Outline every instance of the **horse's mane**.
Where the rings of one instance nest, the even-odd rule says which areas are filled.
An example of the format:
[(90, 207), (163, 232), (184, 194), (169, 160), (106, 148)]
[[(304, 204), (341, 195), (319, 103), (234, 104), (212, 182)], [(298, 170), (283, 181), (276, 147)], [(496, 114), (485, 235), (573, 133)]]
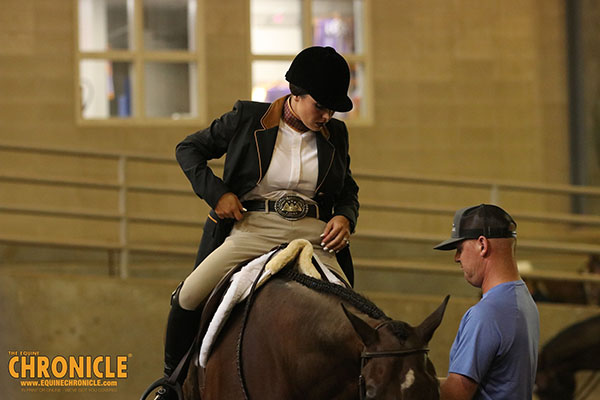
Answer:
[(340, 285), (313, 278), (307, 275), (299, 273), (291, 268), (287, 268), (282, 271), (284, 276), (306, 287), (321, 293), (326, 293), (337, 297), (346, 302), (371, 318), (379, 320), (393, 321), (387, 324), (396, 336), (404, 340), (409, 336), (406, 328), (406, 323), (399, 321), (394, 321), (389, 317), (377, 306), (371, 301), (353, 290)]

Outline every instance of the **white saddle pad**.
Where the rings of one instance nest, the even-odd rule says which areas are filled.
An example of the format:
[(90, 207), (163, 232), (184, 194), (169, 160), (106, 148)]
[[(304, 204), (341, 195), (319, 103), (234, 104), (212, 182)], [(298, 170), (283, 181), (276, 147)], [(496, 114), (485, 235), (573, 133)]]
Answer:
[(252, 286), (263, 266), (272, 254), (278, 251), (267, 264), (258, 282), (257, 287), (265, 283), (268, 278), (276, 273), (294, 258), (298, 257), (298, 268), (300, 272), (320, 280), (321, 276), (312, 263), (313, 256), (329, 281), (344, 286), (343, 282), (338, 279), (313, 253), (312, 245), (307, 240), (298, 239), (291, 242), (285, 249), (271, 251), (251, 261), (231, 277), (230, 284), (210, 323), (201, 345), (199, 356), (199, 365), (205, 368), (214, 343), (222, 327), (236, 304), (242, 302), (250, 293)]

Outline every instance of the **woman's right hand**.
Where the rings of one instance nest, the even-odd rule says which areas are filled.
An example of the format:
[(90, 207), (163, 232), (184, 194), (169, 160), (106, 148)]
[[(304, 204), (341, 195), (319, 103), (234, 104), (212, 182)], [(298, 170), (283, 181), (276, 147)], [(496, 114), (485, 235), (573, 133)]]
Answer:
[(241, 220), (243, 217), (243, 212), (246, 211), (242, 205), (239, 199), (235, 194), (231, 192), (227, 192), (221, 196), (214, 210), (217, 215), (220, 219), (224, 219), (228, 218), (232, 219)]

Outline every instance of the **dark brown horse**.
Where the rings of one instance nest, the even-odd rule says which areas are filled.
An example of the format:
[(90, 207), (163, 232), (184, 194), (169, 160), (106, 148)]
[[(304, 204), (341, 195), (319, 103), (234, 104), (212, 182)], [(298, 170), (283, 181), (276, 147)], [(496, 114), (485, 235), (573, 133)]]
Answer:
[(435, 370), (427, 354), (427, 345), (442, 318), (449, 297), (432, 314), (416, 327), (389, 318), (371, 302), (351, 290), (298, 274), (288, 269), (271, 280), (257, 291), (253, 299), (237, 306), (232, 313), (213, 349), (205, 370), (199, 368), (195, 356), (184, 387), (185, 398), (206, 400), (241, 399), (261, 400), (270, 399), (302, 400), (345, 399), (439, 399), (439, 386)]
[(579, 371), (600, 371), (600, 316), (596, 316), (572, 325), (560, 332), (544, 345), (539, 356), (536, 384), (536, 392), (540, 400), (562, 400), (583, 399), (592, 392), (598, 381), (594, 375), (586, 382), (580, 385), (579, 393), (575, 394), (576, 384), (575, 373)]

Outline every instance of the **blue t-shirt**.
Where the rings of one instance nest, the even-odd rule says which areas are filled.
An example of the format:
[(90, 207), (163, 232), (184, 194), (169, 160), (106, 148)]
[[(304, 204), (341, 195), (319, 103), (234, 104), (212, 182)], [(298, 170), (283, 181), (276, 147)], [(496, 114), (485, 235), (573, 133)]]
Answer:
[(518, 280), (497, 285), (487, 292), (478, 303), (469, 309), (462, 318), (457, 335), (451, 349), (449, 372), (466, 376), (480, 384), (473, 399), (491, 399), (495, 400), (512, 399), (518, 400), (532, 399), (532, 395), (537, 365), (539, 337), (539, 316), (537, 308), (523, 280)]

